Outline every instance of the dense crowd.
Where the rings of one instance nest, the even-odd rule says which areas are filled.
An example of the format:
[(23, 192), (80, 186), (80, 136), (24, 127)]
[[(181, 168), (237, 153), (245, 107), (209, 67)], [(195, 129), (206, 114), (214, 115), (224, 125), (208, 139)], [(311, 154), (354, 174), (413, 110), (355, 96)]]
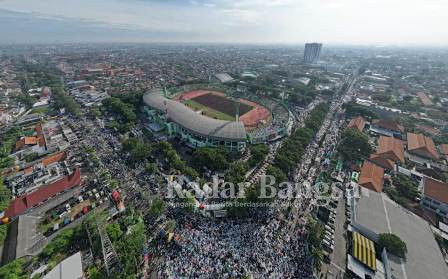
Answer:
[(183, 220), (180, 230), (178, 231), (180, 240), (166, 250), (165, 259), (158, 275), (162, 278), (240, 278), (247, 276), (254, 278), (313, 278), (312, 266), (306, 250), (303, 231), (293, 234), (276, 219), (270, 219), (266, 213), (265, 216), (248, 220), (242, 219), (221, 221), (190, 218)]
[[(157, 268), (159, 278), (242, 278), (246, 277), (251, 278), (314, 278), (311, 260), (306, 245), (306, 232), (302, 223), (298, 226), (288, 226), (283, 223), (284, 217), (280, 215), (276, 219), (274, 210), (258, 210), (251, 218), (243, 219), (205, 219), (195, 215), (188, 215), (172, 216), (176, 221), (175, 239), (169, 244), (159, 246), (157, 253), (162, 263)], [(120, 146), (118, 139), (106, 129), (98, 129), (96, 123), (92, 123), (93, 128), (84, 128), (89, 135), (82, 144), (94, 147), (100, 155), (102, 163), (101, 169), (107, 170), (113, 178), (127, 185), (129, 198), (138, 208), (143, 189), (150, 196), (157, 195), (160, 188), (155, 184), (150, 182), (150, 177), (144, 173), (144, 166), (137, 164), (130, 167), (123, 152), (115, 152)], [(314, 161), (316, 154), (321, 155), (329, 150), (328, 146), (334, 146), (337, 136), (339, 123), (328, 117), (322, 126), (315, 140), (307, 148), (302, 165), (298, 167), (297, 177), (307, 177), (308, 172)], [(310, 191), (304, 194), (294, 202), (293, 209), (287, 219), (306, 219), (315, 204), (316, 196), (314, 192)], [(297, 119), (298, 127), (302, 126), (307, 114), (320, 102), (316, 100), (307, 107)], [(265, 164), (269, 165), (280, 142), (270, 147), (270, 152), (266, 159)], [(339, 110), (341, 103), (332, 103), (331, 113)], [(324, 137), (326, 144), (320, 149), (316, 142)], [(296, 182), (304, 182), (297, 178)], [(134, 186), (136, 191), (130, 191)]]

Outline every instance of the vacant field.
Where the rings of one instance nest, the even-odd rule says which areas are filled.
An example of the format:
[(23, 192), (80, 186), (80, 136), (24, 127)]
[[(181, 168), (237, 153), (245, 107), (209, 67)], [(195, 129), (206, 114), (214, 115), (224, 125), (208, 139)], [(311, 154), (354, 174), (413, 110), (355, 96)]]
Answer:
[(234, 117), (213, 109), (209, 107), (205, 106), (190, 99), (191, 100), (185, 100), (183, 103), (187, 105), (189, 107), (196, 111), (202, 111), (203, 115), (205, 115), (211, 118), (212, 118), (229, 121), (234, 121), (236, 117)]
[[(236, 111), (235, 101), (229, 99), (224, 96), (217, 95), (210, 93), (206, 94), (190, 99), (190, 100), (216, 111), (220, 112), (229, 116), (235, 117)], [(239, 115), (241, 116), (252, 110), (253, 107), (247, 104), (240, 103), (239, 108)]]

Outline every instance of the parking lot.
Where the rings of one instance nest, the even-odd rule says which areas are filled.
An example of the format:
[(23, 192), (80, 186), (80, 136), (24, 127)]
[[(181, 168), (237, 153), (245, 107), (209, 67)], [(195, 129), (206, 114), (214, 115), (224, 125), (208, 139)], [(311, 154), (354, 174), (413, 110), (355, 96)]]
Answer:
[[(326, 246), (324, 243), (324, 249), (329, 253), (329, 257), (324, 262), (322, 267), (321, 274), (318, 278), (343, 278), (345, 272), (347, 251), (346, 248), (346, 233), (345, 224), (347, 219), (346, 214), (346, 209), (345, 202), (343, 199), (338, 202), (333, 214), (334, 218), (330, 218), (329, 223), (325, 226), (327, 235), (332, 235), (330, 237), (332, 241), (331, 243), (333, 248), (332, 250), (325, 247)], [(334, 234), (331, 233), (334, 231)]]

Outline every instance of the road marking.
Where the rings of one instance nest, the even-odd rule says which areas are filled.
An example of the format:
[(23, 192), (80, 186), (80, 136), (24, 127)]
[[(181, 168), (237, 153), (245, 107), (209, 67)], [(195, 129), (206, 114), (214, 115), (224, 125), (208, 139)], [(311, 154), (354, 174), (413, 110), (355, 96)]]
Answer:
[(338, 269), (338, 270), (343, 272), (344, 273), (345, 273), (345, 269), (344, 269), (335, 263), (333, 262), (331, 262), (331, 266), (332, 265)]
[[(392, 233), (392, 231), (389, 217), (384, 198), (384, 196), (382, 193), (381, 197), (385, 213), (385, 215), (389, 232)], [(404, 278), (405, 279), (409, 278), (407, 276), (407, 274), (404, 265), (404, 264), (401, 258), (400, 259), (400, 265), (403, 272)]]

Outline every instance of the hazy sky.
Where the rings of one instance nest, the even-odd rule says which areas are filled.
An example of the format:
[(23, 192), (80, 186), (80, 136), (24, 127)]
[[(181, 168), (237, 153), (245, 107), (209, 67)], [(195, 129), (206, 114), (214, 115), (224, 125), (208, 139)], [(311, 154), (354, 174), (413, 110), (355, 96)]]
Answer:
[[(4, 14), (15, 12), (15, 16), (7, 18), (8, 25), (1, 27), (4, 16), (0, 17), (0, 35), (3, 39), (15, 41), (19, 40), (22, 31), (24, 37), (32, 33), (34, 28), (41, 34), (48, 31), (46, 40), (69, 40), (63, 33), (68, 32), (73, 34), (73, 39), (82, 40), (83, 34), (75, 34), (80, 27), (80, 32), (89, 37), (87, 26), (103, 40), (107, 40), (108, 30), (114, 29), (109, 38), (112, 42), (118, 38), (116, 34), (123, 32), (122, 40), (153, 42), (161, 41), (200, 42), (285, 43), (300, 43), (308, 41), (317, 41), (325, 43), (364, 44), (403, 44), (448, 45), (448, 0), (0, 0), (0, 7)], [(17, 29), (14, 25), (14, 20), (22, 28)], [(59, 23), (65, 27), (60, 31)], [(49, 23), (50, 27), (42, 26)]]

